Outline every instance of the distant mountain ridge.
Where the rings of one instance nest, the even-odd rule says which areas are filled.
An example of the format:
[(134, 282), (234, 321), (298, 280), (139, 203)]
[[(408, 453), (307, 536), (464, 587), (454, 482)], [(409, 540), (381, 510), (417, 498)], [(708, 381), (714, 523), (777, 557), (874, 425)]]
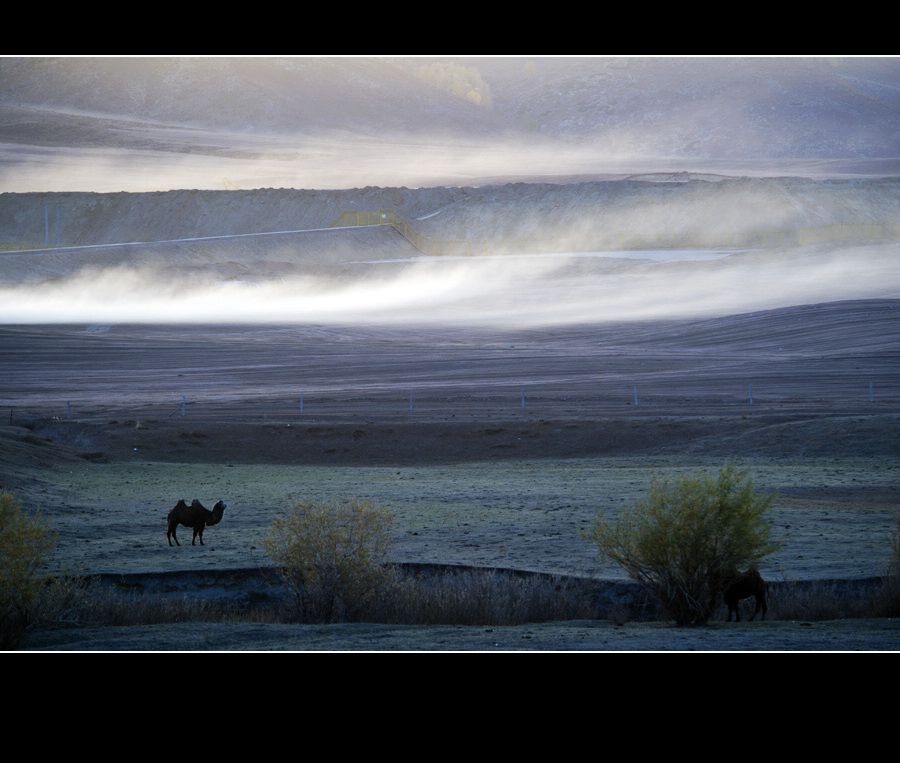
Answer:
[(375, 140), (400, 136), (460, 140), (530, 136), (563, 144), (596, 145), (612, 153), (650, 156), (856, 158), (900, 156), (900, 58), (823, 59), (799, 58), (488, 58), (432, 59), (475, 69), (491, 93), (487, 107), (416, 77), (402, 59), (336, 58), (0, 58), (0, 142), (62, 146), (97, 128), (114, 143), (118, 120), (135, 120), (215, 130), (323, 136), (333, 132)]

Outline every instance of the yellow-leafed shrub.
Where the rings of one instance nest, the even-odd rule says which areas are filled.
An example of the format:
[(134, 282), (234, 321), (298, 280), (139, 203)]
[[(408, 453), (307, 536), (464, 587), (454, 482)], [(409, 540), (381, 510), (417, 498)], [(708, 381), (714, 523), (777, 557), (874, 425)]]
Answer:
[(19, 502), (11, 494), (0, 494), (0, 648), (9, 649), (18, 645), (30, 620), (30, 616), (40, 594), (43, 582), (40, 573), (44, 561), (55, 545), (55, 536), (39, 514), (32, 518), (23, 513)]
[(390, 564), (392, 516), (366, 500), (353, 499), (327, 502), (302, 501), (293, 502), (289, 513), (275, 520), (266, 536), (266, 553), (275, 563), (288, 590), (296, 618), (305, 622), (336, 622), (351, 618), (374, 596), (394, 579), (394, 570)]

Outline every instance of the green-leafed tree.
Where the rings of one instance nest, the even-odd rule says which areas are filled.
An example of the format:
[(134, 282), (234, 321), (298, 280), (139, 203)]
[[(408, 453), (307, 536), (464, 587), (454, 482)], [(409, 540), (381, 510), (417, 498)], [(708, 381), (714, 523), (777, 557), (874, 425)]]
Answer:
[(601, 556), (617, 563), (637, 582), (659, 601), (666, 613), (680, 625), (705, 624), (721, 602), (724, 589), (739, 572), (754, 566), (777, 549), (769, 516), (772, 498), (757, 493), (747, 472), (728, 464), (714, 477), (701, 473), (687, 475), (673, 482), (656, 479), (652, 482), (649, 498), (622, 513), (613, 522), (599, 516), (585, 537), (595, 543)]

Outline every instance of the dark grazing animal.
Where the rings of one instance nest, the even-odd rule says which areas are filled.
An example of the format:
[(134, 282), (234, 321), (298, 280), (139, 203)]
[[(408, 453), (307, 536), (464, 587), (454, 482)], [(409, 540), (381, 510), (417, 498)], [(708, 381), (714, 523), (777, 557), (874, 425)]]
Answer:
[(206, 508), (195, 498), (189, 507), (182, 498), (169, 513), (167, 517), (167, 536), (170, 547), (174, 538), (176, 545), (180, 546), (176, 534), (176, 528), (180, 524), (193, 529), (192, 544), (199, 537), (200, 545), (204, 545), (202, 538), (205, 527), (218, 524), (222, 519), (226, 504), (221, 501), (217, 502), (211, 512)]
[(728, 608), (728, 614), (727, 621), (730, 622), (734, 613), (736, 621), (740, 622), (739, 601), (750, 597), (755, 597), (756, 605), (753, 615), (748, 619), (752, 621), (756, 614), (762, 610), (762, 620), (764, 620), (767, 612), (767, 601), (769, 597), (769, 587), (756, 569), (751, 568), (746, 572), (736, 577), (727, 587), (724, 592), (724, 601)]

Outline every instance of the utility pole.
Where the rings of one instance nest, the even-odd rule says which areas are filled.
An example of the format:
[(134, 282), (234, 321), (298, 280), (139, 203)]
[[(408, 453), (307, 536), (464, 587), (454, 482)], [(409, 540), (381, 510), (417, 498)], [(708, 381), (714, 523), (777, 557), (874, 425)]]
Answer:
[[(45, 232), (46, 246), (50, 246), (49, 221), (49, 210), (50, 204), (45, 203)], [(60, 208), (58, 202), (56, 205), (56, 246), (60, 247)]]

